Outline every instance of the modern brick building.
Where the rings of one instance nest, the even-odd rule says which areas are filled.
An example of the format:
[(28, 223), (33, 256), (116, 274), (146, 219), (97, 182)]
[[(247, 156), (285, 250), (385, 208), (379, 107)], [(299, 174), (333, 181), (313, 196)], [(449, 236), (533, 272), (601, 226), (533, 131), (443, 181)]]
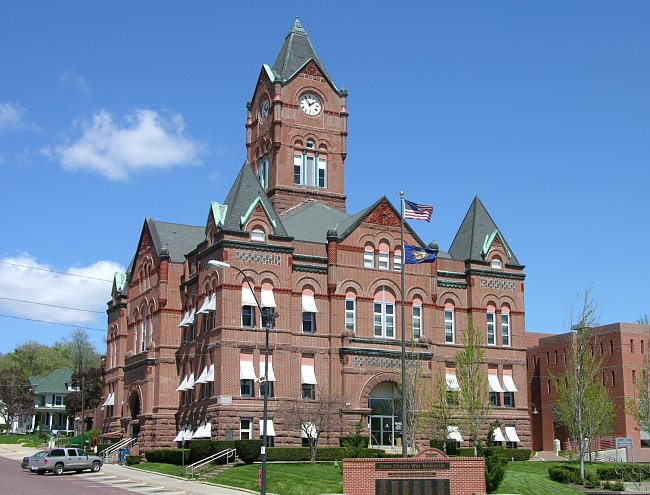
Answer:
[[(223, 203), (210, 202), (204, 225), (189, 226), (146, 220), (127, 274), (116, 276), (108, 312), (108, 334), (104, 391), (103, 430), (137, 436), (140, 446), (171, 446), (181, 438), (259, 438), (263, 406), (259, 378), (263, 373), (265, 338), (257, 305), (272, 308), (279, 314), (269, 342), (269, 435), (274, 445), (301, 445), (301, 430), (288, 426), (287, 405), (328, 395), (344, 398), (340, 413), (347, 432), (361, 419), (374, 445), (390, 448), (399, 444), (401, 415), (395, 402), (399, 380), (402, 316), (408, 339), (426, 363), (423, 379), (430, 381), (434, 373), (446, 373), (450, 388), (455, 388), (454, 354), (459, 350), (462, 332), (471, 317), (483, 334), (493, 407), (489, 421), (501, 419), (500, 441), (530, 447), (524, 332), (524, 269), (478, 197), (474, 198), (448, 252), (438, 251), (436, 263), (403, 266), (400, 238), (400, 214), (384, 195), (354, 215), (346, 211), (345, 173), (348, 107), (346, 90), (338, 89), (324, 67), (300, 23), (296, 19), (273, 66), (263, 65), (246, 112), (246, 161)], [(404, 242), (421, 247), (427, 246), (406, 223)], [(215, 269), (207, 265), (210, 260), (224, 261), (233, 267)], [(400, 291), (401, 270), (405, 270), (405, 291)], [(337, 434), (320, 440), (338, 444)], [(451, 434), (460, 440), (463, 427)], [(196, 214), (203, 221), (206, 212)]]
[[(594, 352), (602, 357), (601, 381), (608, 389), (615, 406), (615, 417), (612, 430), (608, 436), (625, 437), (633, 438), (634, 448), (650, 448), (650, 432), (642, 432), (631, 413), (626, 414), (625, 403), (634, 399), (637, 380), (641, 379), (643, 371), (645, 355), (648, 351), (650, 329), (648, 325), (624, 323), (616, 323), (593, 328), (594, 342)], [(559, 439), (564, 447), (568, 437), (565, 429), (553, 422), (553, 407), (555, 403), (555, 389), (552, 376), (561, 377), (565, 372), (570, 333), (553, 334), (527, 334), (529, 341), (527, 356), (528, 379), (531, 408), (531, 425), (533, 436), (533, 450), (553, 450), (553, 439)]]

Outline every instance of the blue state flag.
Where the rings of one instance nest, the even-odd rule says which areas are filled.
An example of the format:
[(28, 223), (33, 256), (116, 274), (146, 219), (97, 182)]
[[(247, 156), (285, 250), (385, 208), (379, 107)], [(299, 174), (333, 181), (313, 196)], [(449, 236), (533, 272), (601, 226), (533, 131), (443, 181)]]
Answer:
[(410, 264), (433, 263), (436, 258), (435, 252), (433, 250), (419, 247), (407, 244), (404, 245), (405, 253), (405, 257), (404, 264)]

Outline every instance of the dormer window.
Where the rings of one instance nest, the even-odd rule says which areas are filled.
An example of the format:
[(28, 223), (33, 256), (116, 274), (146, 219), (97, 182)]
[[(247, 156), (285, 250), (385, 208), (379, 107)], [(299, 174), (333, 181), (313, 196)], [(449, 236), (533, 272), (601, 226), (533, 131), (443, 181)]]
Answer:
[(502, 263), (500, 259), (496, 258), (495, 258), (491, 260), (491, 267), (492, 269), (501, 270), (502, 268)]
[(265, 232), (260, 229), (256, 229), (251, 232), (250, 240), (254, 242), (265, 242)]

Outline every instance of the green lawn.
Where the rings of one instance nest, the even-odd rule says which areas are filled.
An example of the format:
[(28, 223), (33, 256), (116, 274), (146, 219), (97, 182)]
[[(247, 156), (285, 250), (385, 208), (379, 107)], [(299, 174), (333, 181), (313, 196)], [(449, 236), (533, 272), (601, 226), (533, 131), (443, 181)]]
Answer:
[(170, 464), (153, 462), (147, 462), (130, 466), (137, 469), (176, 476), (181, 477), (186, 477), (185, 472), (185, 466), (178, 466)]
[[(323, 493), (342, 493), (342, 482), (341, 463), (336, 467), (332, 461), (327, 463), (319, 463), (312, 465), (308, 463), (267, 463), (267, 491), (281, 495), (317, 495)], [(253, 490), (258, 490), (258, 470), (261, 466), (259, 463), (234, 467), (207, 481), (219, 484)]]
[(37, 444), (41, 442), (37, 435), (31, 435), (33, 434), (26, 435), (12, 434), (0, 433), (0, 444), (15, 444), (24, 443), (28, 442)]
[[(536, 495), (575, 495), (584, 493), (579, 490), (568, 485), (564, 485), (550, 480), (548, 476), (548, 467), (556, 464), (579, 466), (579, 462), (509, 462), (505, 478), (495, 493), (507, 494)], [(597, 465), (591, 464), (585, 466), (587, 471), (592, 471), (595, 473), (596, 466), (603, 466), (607, 463), (598, 463)]]

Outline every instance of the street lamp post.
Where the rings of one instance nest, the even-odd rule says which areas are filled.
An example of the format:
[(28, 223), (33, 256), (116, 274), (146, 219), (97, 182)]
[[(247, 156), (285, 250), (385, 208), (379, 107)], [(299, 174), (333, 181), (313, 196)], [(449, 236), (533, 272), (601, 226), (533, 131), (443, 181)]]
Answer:
[(261, 484), (260, 489), (261, 495), (266, 495), (266, 479), (267, 465), (266, 452), (267, 440), (268, 418), (268, 371), (269, 335), (269, 331), (273, 328), (274, 320), (278, 317), (278, 313), (273, 311), (273, 308), (262, 308), (259, 302), (252, 286), (246, 274), (239, 268), (218, 260), (210, 260), (207, 265), (214, 268), (233, 268), (239, 272), (244, 278), (254, 298), (255, 302), (261, 313), (262, 320), (265, 330), (265, 370), (263, 380), (260, 377), (260, 385), (264, 384), (263, 403), (263, 416), (262, 423), (263, 427), (262, 434), (262, 444), (261, 451), (262, 465)]

